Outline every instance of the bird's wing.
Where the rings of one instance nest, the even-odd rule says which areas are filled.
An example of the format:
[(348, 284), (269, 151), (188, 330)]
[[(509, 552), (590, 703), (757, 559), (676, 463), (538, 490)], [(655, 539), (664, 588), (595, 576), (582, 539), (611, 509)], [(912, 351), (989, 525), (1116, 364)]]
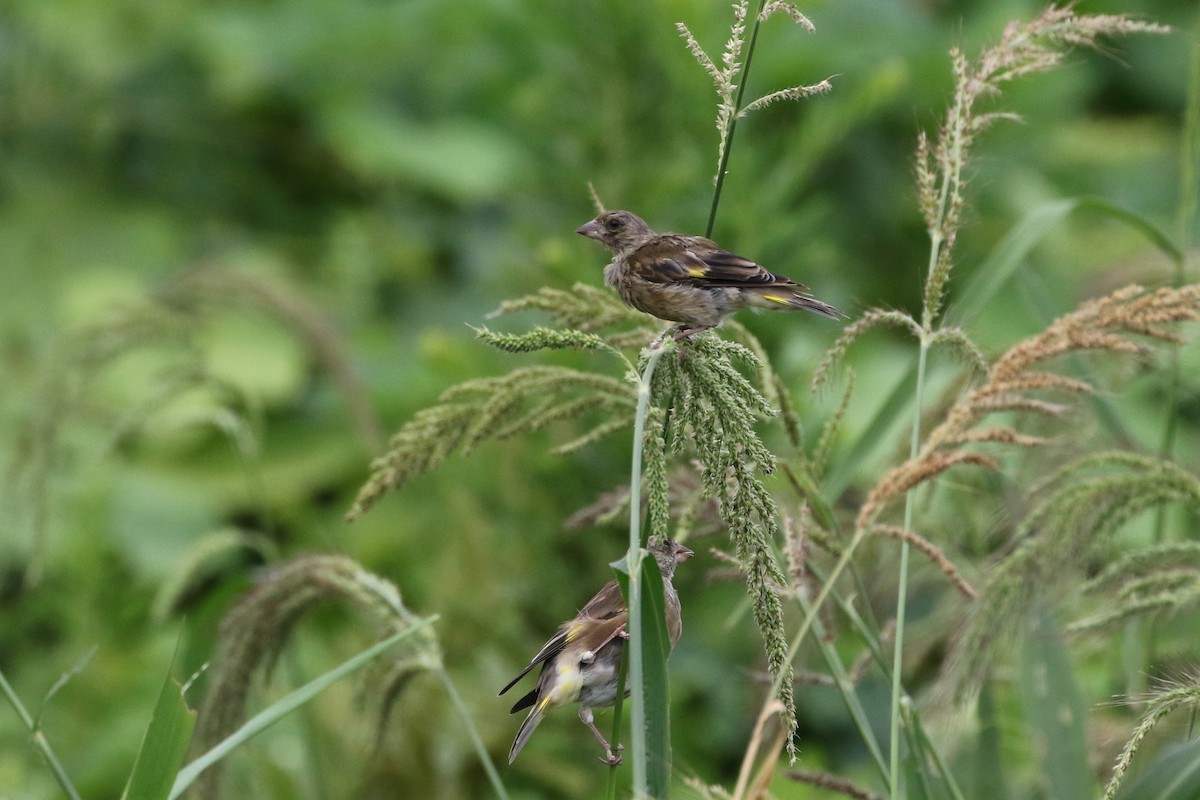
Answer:
[(503, 695), (538, 665), (546, 662), (562, 651), (566, 645), (586, 636), (586, 650), (597, 651), (624, 630), (627, 618), (625, 605), (616, 581), (612, 581), (604, 586), (584, 607), (574, 620), (561, 626), (556, 635), (546, 642), (525, 668), (508, 683), (498, 694)]
[(596, 620), (609, 618), (625, 610), (625, 604), (618, 585), (616, 581), (610, 581), (580, 610), (577, 616), (582, 617), (588, 617)]
[(566, 645), (568, 641), (572, 622), (560, 628), (556, 635), (547, 641), (526, 667), (509, 682), (504, 688), (500, 690), (499, 695), (503, 695), (538, 665), (550, 659), (559, 653)]
[(699, 286), (722, 286), (748, 288), (785, 285), (801, 291), (806, 288), (789, 278), (771, 272), (755, 262), (724, 250), (707, 238), (669, 234), (658, 237), (635, 251), (627, 260), (640, 278), (657, 283), (672, 283)]
[(540, 663), (544, 666), (535, 687), (514, 704), (509, 713), (516, 713), (535, 704), (543, 695), (558, 677), (553, 666), (558, 657), (582, 659), (584, 653), (590, 653), (589, 661), (606, 646), (624, 635), (627, 623), (627, 614), (623, 612), (602, 620), (579, 617), (561, 628), (558, 635), (548, 642), (526, 668), (498, 693), (502, 695)]

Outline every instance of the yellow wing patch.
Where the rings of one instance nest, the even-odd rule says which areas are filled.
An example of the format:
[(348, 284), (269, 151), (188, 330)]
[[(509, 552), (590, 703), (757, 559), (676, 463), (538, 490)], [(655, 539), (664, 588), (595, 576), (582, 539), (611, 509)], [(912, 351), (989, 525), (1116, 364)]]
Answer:
[(688, 273), (693, 277), (698, 278), (702, 278), (707, 276), (707, 270), (703, 268), (689, 268)]
[(766, 300), (772, 301), (781, 304), (786, 305), (790, 305), (790, 301), (789, 298), (775, 295), (769, 295), (765, 294), (760, 296)]

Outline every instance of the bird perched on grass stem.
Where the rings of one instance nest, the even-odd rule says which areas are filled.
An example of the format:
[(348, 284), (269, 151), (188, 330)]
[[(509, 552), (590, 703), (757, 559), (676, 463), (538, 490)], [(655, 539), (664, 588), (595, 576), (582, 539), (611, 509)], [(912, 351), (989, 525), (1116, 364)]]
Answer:
[(627, 305), (664, 320), (680, 323), (675, 330), (675, 339), (681, 339), (718, 325), (727, 315), (747, 307), (777, 310), (809, 310), (835, 319), (843, 317), (835, 308), (812, 297), (805, 286), (789, 278), (770, 272), (757, 263), (724, 250), (707, 238), (673, 233), (657, 233), (631, 211), (604, 211), (575, 231), (606, 245), (615, 255), (604, 272), (606, 284), (613, 288)]
[[(593, 708), (613, 705), (617, 697), (620, 660), (625, 639), (628, 613), (617, 582), (611, 580), (578, 613), (574, 619), (562, 625), (525, 668), (499, 692), (503, 695), (539, 664), (543, 666), (534, 688), (513, 705), (511, 714), (532, 707), (519, 729), (509, 753), (509, 764), (513, 762), (548, 711), (576, 701), (580, 704), (579, 717), (600, 742), (605, 752), (604, 761), (612, 767), (621, 763), (621, 744), (615, 751), (595, 725)], [(682, 625), (679, 598), (671, 582), (676, 565), (692, 556), (694, 551), (665, 538), (662, 543), (649, 546), (663, 577), (665, 614), (669, 639), (672, 649), (680, 636)]]

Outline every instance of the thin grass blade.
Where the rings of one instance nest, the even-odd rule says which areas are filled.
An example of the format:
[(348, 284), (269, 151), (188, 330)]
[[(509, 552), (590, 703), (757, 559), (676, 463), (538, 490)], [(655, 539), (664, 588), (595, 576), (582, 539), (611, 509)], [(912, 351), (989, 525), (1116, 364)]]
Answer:
[(1087, 709), (1064, 643), (1061, 630), (1049, 611), (1044, 611), (1033, 626), (1022, 647), (1019, 680), (1027, 722), (1049, 791), (1047, 796), (1062, 800), (1090, 800), (1098, 795), (1095, 779), (1088, 760), (1088, 748), (1085, 725)]
[(128, 783), (122, 796), (123, 800), (163, 800), (169, 796), (191, 740), (196, 721), (196, 713), (184, 702), (182, 686), (172, 678), (169, 671), (163, 684), (151, 719), (147, 727)]

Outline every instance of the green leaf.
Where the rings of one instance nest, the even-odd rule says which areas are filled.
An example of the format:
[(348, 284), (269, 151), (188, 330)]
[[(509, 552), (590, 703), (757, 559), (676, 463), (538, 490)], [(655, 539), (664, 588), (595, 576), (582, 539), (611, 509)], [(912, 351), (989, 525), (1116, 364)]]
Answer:
[(1087, 708), (1067, 653), (1060, 629), (1049, 611), (1044, 611), (1028, 634), (1022, 647), (1020, 673), (1021, 696), (1036, 755), (1039, 759), (1049, 790), (1046, 796), (1061, 800), (1090, 800), (1096, 796), (1095, 780), (1089, 764), (1085, 724)]
[(197, 714), (186, 705), (183, 696), (183, 687), (172, 678), (169, 671), (163, 684), (151, 719), (147, 727), (128, 783), (122, 796), (124, 800), (161, 800), (168, 797), (191, 740)]
[(198, 777), (202, 772), (241, 745), (306, 703), (341, 678), (361, 668), (390, 647), (424, 629), (435, 621), (437, 617), (431, 617), (381, 641), (281, 699), (250, 719), (231, 735), (185, 767), (178, 775), (169, 796), (169, 800), (179, 797)]
[(662, 799), (668, 797), (671, 768), (671, 753), (668, 680), (666, 663), (670, 652), (670, 644), (666, 626), (663, 581), (654, 559), (646, 559), (641, 570), (643, 590), (642, 619), (643, 689), (646, 700), (646, 740), (649, 789), (653, 797)]
[(1010, 796), (1003, 767), (1001, 726), (995, 699), (995, 687), (990, 675), (982, 684), (977, 707), (977, 715), (979, 726), (978, 740), (974, 755), (974, 772), (975, 796), (1004, 800)]
[[(671, 752), (669, 710), (669, 696), (666, 663), (670, 648), (665, 619), (664, 594), (662, 577), (653, 559), (646, 558), (640, 569), (642, 592), (640, 637), (631, 637), (628, 647), (640, 647), (642, 668), (640, 686), (631, 672), (630, 679), (632, 691), (641, 693), (645, 710), (644, 737), (644, 752), (632, 752), (632, 758), (643, 760), (649, 796), (663, 800), (668, 797), (671, 768)], [(619, 571), (617, 577), (623, 592), (627, 598), (629, 575)]]
[(965, 323), (976, 318), (1023, 263), (1028, 255), (1047, 233), (1062, 223), (1064, 219), (1080, 206), (1080, 200), (1074, 199), (1050, 202), (1037, 207), (1027, 214), (1009, 230), (975, 272), (958, 299), (952, 303), (947, 315), (953, 314), (955, 318)]
[(1147, 765), (1144, 773), (1139, 780), (1129, 785), (1127, 791), (1118, 792), (1118, 800), (1192, 800), (1200, 796), (1200, 739), (1178, 748), (1153, 765)]

